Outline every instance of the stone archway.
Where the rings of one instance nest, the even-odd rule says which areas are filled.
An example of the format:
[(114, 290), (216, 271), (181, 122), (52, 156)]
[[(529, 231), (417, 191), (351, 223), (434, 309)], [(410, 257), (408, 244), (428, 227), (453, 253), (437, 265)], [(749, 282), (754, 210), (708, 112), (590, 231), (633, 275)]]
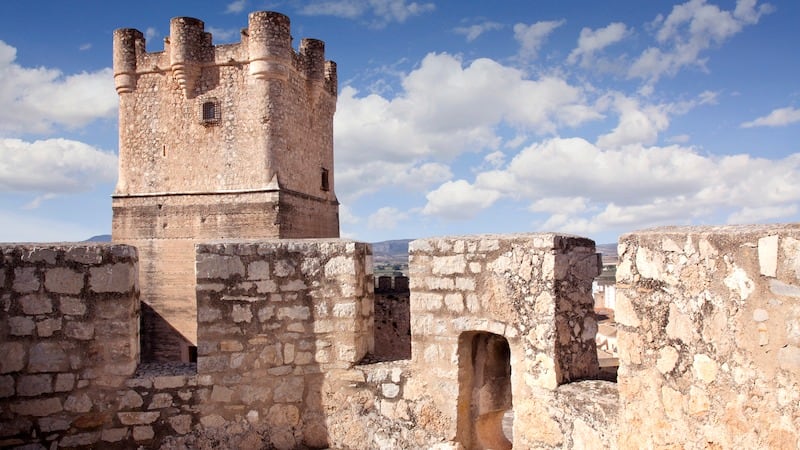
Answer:
[(509, 342), (502, 336), (487, 332), (471, 332), (463, 332), (459, 338), (459, 389), (457, 439), (467, 450), (502, 449), (512, 449), (512, 443), (503, 430), (503, 418), (512, 407), (510, 351)]

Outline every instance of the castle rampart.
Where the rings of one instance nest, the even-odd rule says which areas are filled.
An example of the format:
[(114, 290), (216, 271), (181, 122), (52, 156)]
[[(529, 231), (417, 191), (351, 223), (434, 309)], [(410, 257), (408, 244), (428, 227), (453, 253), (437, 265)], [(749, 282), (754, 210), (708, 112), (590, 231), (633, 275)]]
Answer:
[(131, 247), (74, 245), (2, 247), (0, 328), (3, 357), (0, 361), (0, 447), (56, 444), (59, 448), (98, 445), (108, 448), (197, 448), (213, 444), (224, 448), (299, 447), (454, 449), (514, 448), (757, 448), (796, 448), (800, 427), (798, 342), (800, 282), (800, 226), (759, 226), (655, 229), (625, 235), (620, 239), (619, 304), (620, 365), (618, 383), (589, 379), (596, 373), (596, 356), (591, 353), (594, 317), (591, 311), (591, 279), (599, 267), (591, 240), (554, 234), (454, 237), (416, 241), (411, 245), (412, 355), (409, 360), (360, 365), (359, 359), (371, 351), (372, 287), (370, 246), (341, 240), (255, 241), (202, 244), (197, 247), (198, 365), (142, 365), (134, 375), (137, 342), (136, 257)]

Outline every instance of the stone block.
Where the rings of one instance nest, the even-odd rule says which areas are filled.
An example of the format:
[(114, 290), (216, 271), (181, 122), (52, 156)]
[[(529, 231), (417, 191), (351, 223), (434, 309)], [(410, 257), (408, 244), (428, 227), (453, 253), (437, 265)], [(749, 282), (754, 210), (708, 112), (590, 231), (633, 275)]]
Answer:
[(61, 400), (58, 398), (47, 398), (43, 399), (33, 399), (15, 402), (10, 405), (11, 410), (14, 414), (40, 417), (50, 416), (57, 413), (63, 411)]
[(247, 266), (247, 280), (266, 280), (270, 278), (269, 265), (268, 261), (260, 260), (250, 262)]
[(112, 265), (107, 265), (100, 267), (94, 267), (90, 268), (90, 274), (89, 278), (91, 291), (98, 293), (121, 293), (128, 292), (134, 287), (135, 279), (137, 275), (133, 265), (126, 263), (116, 263)]
[(23, 252), (21, 260), (27, 262), (44, 262), (51, 265), (56, 263), (57, 254), (57, 250), (50, 248), (33, 248)]
[(3, 355), (0, 359), (0, 373), (4, 374), (14, 372), (21, 371), (25, 366), (25, 360), (26, 356), (25, 349), (22, 343), (18, 342), (0, 342), (0, 355)]
[(103, 430), (101, 436), (101, 440), (107, 442), (119, 442), (127, 438), (129, 433), (129, 428), (110, 428)]
[(212, 389), (210, 400), (214, 402), (230, 403), (232, 400), (234, 392), (233, 390), (221, 385), (215, 385)]
[(190, 415), (179, 415), (177, 416), (173, 416), (168, 419), (169, 424), (175, 432), (182, 435), (191, 432), (192, 418)]
[(148, 425), (149, 426), (134, 426), (132, 431), (132, 435), (135, 441), (141, 441), (153, 439), (155, 435), (154, 431), (152, 427)]
[(132, 390), (125, 390), (119, 397), (119, 409), (123, 410), (140, 408), (143, 404), (143, 400), (141, 396), (136, 391)]
[(63, 418), (58, 418), (44, 417), (37, 420), (40, 428), (43, 432), (47, 432), (60, 431), (69, 429), (71, 422), (69, 419)]
[(102, 263), (102, 248), (99, 246), (82, 246), (80, 247), (75, 247), (68, 249), (65, 253), (65, 259), (68, 261), (72, 261), (84, 265), (90, 265)]
[(173, 397), (168, 393), (158, 393), (153, 395), (152, 401), (148, 407), (148, 410), (159, 409), (167, 408), (173, 406)]
[(47, 270), (45, 274), (45, 286), (48, 291), (56, 293), (75, 295), (80, 293), (84, 285), (84, 274), (68, 268), (60, 267), (54, 267)]
[(71, 412), (81, 413), (85, 413), (90, 411), (92, 407), (92, 400), (88, 395), (84, 393), (76, 394), (68, 396), (64, 404), (64, 409)]
[(86, 310), (86, 306), (82, 298), (68, 297), (64, 297), (62, 296), (59, 300), (59, 309), (62, 314), (67, 315), (81, 315), (85, 314)]
[(68, 435), (63, 437), (59, 442), (59, 447), (73, 447), (90, 446), (95, 443), (99, 441), (101, 436), (101, 432), (91, 432)]
[(303, 378), (297, 377), (284, 377), (278, 381), (278, 382), (273, 393), (273, 401), (277, 403), (298, 403), (302, 401), (304, 386)]
[(79, 340), (92, 340), (95, 334), (95, 326), (91, 323), (68, 321), (64, 327), (64, 333), (67, 337)]
[(10, 397), (15, 395), (15, 381), (13, 376), (9, 375), (0, 375), (0, 398)]
[(35, 324), (34, 320), (28, 317), (22, 316), (17, 316), (8, 318), (9, 332), (12, 336), (28, 336), (32, 335), (35, 328)]
[(293, 306), (291, 307), (284, 307), (278, 308), (277, 314), (277, 318), (281, 320), (287, 320), (285, 319), (296, 320), (308, 320), (310, 317), (310, 309), (306, 306)]
[(60, 344), (52, 342), (41, 342), (33, 345), (30, 349), (28, 371), (32, 373), (49, 372), (67, 372), (70, 368), (70, 361), (68, 356)]
[(13, 290), (20, 293), (29, 293), (37, 291), (41, 284), (37, 270), (35, 267), (18, 267), (14, 269), (14, 281), (12, 285)]
[(36, 322), (37, 335), (40, 337), (48, 337), (52, 336), (54, 332), (61, 330), (62, 326), (61, 318), (57, 318), (53, 319), (50, 318), (42, 320)]
[(777, 273), (778, 253), (778, 243), (779, 239), (778, 235), (773, 235), (760, 238), (758, 242), (758, 258), (761, 276), (775, 277)]
[(252, 311), (249, 304), (240, 305), (236, 304), (232, 306), (231, 319), (236, 323), (246, 322), (248, 323), (252, 321), (253, 315)]
[(150, 424), (156, 421), (160, 417), (160, 412), (154, 411), (156, 412), (118, 412), (117, 415), (120, 421), (124, 425), (141, 425)]
[(58, 392), (65, 392), (70, 391), (74, 388), (75, 384), (75, 375), (71, 373), (60, 373), (56, 375), (53, 391)]
[(186, 376), (160, 376), (153, 379), (153, 384), (154, 388), (158, 390), (171, 389), (178, 388), (182, 387), (186, 385)]
[(45, 295), (41, 294), (33, 294), (31, 295), (27, 295), (20, 297), (19, 302), (24, 313), (30, 315), (35, 315), (48, 314), (52, 312), (53, 308), (51, 299)]
[(198, 279), (228, 279), (235, 275), (241, 276), (245, 276), (245, 268), (240, 257), (236, 256), (232, 256), (208, 254), (198, 254), (196, 261), (196, 275)]
[(17, 394), (21, 396), (37, 396), (39, 395), (53, 392), (52, 380), (52, 376), (48, 374), (41, 374), (37, 375), (23, 375), (18, 378), (17, 385)]

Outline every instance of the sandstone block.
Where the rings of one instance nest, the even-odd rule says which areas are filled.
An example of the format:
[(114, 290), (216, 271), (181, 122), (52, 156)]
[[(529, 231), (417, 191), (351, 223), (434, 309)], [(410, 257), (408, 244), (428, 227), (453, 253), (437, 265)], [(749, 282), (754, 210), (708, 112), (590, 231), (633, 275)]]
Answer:
[(114, 263), (116, 264), (90, 268), (90, 286), (92, 291), (98, 293), (121, 292), (128, 292), (133, 288), (137, 274), (133, 265), (126, 263)]
[(92, 407), (92, 402), (88, 395), (84, 393), (79, 394), (75, 394), (68, 396), (64, 404), (64, 409), (71, 412), (82, 413), (89, 412)]
[(224, 426), (227, 421), (220, 415), (213, 414), (211, 415), (204, 416), (200, 418), (200, 422), (204, 427), (211, 428), (220, 428)]
[(346, 275), (356, 275), (354, 260), (346, 256), (335, 256), (328, 261), (324, 266), (325, 276), (331, 278)]
[(283, 320), (289, 319), (292, 320), (309, 320), (311, 312), (307, 306), (293, 306), (291, 307), (282, 307), (277, 310), (277, 318)]
[(111, 428), (109, 429), (104, 429), (101, 434), (101, 440), (107, 442), (118, 442), (128, 438), (129, 428)]
[(292, 427), (297, 425), (300, 420), (300, 411), (295, 405), (275, 404), (270, 407), (267, 420), (271, 427)]
[(143, 405), (143, 399), (136, 391), (132, 390), (127, 390), (119, 396), (119, 409), (125, 410), (126, 409), (134, 409), (139, 407)]
[(14, 281), (12, 285), (13, 290), (20, 293), (28, 293), (37, 291), (41, 285), (40, 280), (35, 267), (18, 267), (14, 269)]
[(175, 432), (182, 435), (191, 432), (192, 418), (190, 415), (179, 415), (177, 416), (173, 416), (168, 419), (169, 424)]
[(245, 276), (245, 268), (240, 257), (236, 256), (217, 255), (204, 253), (197, 256), (196, 265), (196, 273), (198, 279), (202, 278), (211, 279), (218, 278), (227, 279), (234, 275)]
[(154, 388), (158, 390), (170, 389), (182, 387), (186, 384), (186, 377), (178, 375), (179, 376), (163, 376), (155, 377), (153, 383)]
[(70, 321), (65, 324), (64, 330), (64, 334), (68, 337), (79, 340), (90, 340), (94, 337), (95, 333), (95, 329), (93, 323), (78, 322)]
[(82, 298), (66, 297), (61, 297), (59, 301), (59, 309), (62, 314), (69, 315), (81, 315), (85, 314), (86, 310), (86, 306)]
[(265, 280), (269, 279), (270, 274), (269, 269), (269, 262), (262, 260), (251, 261), (247, 266), (247, 280)]
[(49, 416), (57, 413), (63, 411), (62, 403), (59, 398), (47, 398), (43, 399), (34, 399), (16, 402), (11, 404), (10, 407), (11, 411), (19, 415), (27, 415), (39, 417)]
[(397, 397), (400, 392), (400, 386), (394, 383), (383, 383), (381, 386), (381, 392), (384, 397), (392, 399)]
[(117, 415), (121, 423), (125, 425), (135, 425), (150, 424), (156, 421), (160, 415), (160, 412), (118, 412)]
[(45, 274), (45, 286), (48, 291), (56, 293), (76, 295), (80, 293), (84, 285), (84, 274), (64, 267), (55, 267), (47, 270)]
[(278, 277), (286, 277), (292, 275), (295, 271), (295, 267), (291, 262), (284, 260), (279, 260), (274, 263), (273, 274)]
[(0, 375), (0, 398), (12, 397), (15, 393), (15, 381), (13, 376), (9, 375)]
[(699, 354), (694, 356), (693, 365), (692, 365), (694, 376), (707, 384), (713, 382), (716, 378), (719, 366), (716, 361), (704, 354)]
[(30, 350), (28, 369), (30, 373), (49, 372), (65, 372), (69, 370), (70, 366), (69, 358), (63, 349), (60, 344), (51, 342), (41, 342), (32, 346)]
[(3, 355), (0, 359), (0, 373), (4, 374), (12, 372), (21, 371), (25, 366), (25, 358), (26, 356), (23, 344), (18, 342), (0, 342), (0, 355)]
[(37, 420), (40, 428), (43, 432), (47, 432), (60, 431), (69, 429), (71, 422), (70, 420), (62, 418), (43, 417)]
[(758, 242), (758, 257), (760, 272), (762, 275), (770, 277), (775, 277), (777, 273), (778, 247), (779, 236), (777, 235), (761, 237)]
[(210, 398), (212, 402), (231, 403), (234, 392), (233, 390), (221, 385), (215, 385), (212, 390), (211, 396)]
[(52, 336), (55, 331), (61, 330), (62, 326), (61, 318), (51, 319), (49, 318), (36, 322), (36, 328), (38, 337), (48, 337)]
[(148, 410), (167, 408), (172, 406), (173, 402), (173, 397), (168, 393), (158, 393), (153, 395), (152, 401), (148, 407)]
[(59, 447), (70, 447), (89, 446), (99, 441), (101, 434), (100, 432), (90, 432), (86, 433), (82, 433), (78, 434), (68, 435), (61, 439), (59, 443)]
[(781, 368), (797, 375), (800, 374), (800, 348), (795, 346), (787, 346), (779, 349), (777, 356), (778, 363)]
[(21, 396), (36, 396), (42, 394), (53, 392), (52, 385), (52, 376), (48, 374), (43, 374), (39, 375), (24, 375), (19, 377), (17, 384), (17, 394)]
[(240, 305), (236, 304), (232, 306), (231, 319), (236, 323), (246, 322), (248, 323), (252, 321), (253, 315), (249, 304)]
[(132, 435), (135, 441), (140, 441), (149, 440), (153, 438), (155, 434), (153, 428), (150, 426), (134, 426), (132, 431)]
[(23, 316), (16, 316), (8, 318), (9, 333), (14, 336), (28, 336), (32, 335), (35, 328), (35, 322), (31, 318)]

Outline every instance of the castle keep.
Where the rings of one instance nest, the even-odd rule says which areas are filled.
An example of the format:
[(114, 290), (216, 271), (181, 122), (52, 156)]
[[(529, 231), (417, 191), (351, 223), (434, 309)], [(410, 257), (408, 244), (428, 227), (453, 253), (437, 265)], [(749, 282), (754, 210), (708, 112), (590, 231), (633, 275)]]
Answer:
[(173, 19), (162, 52), (147, 53), (143, 33), (134, 29), (119, 29), (114, 32), (114, 77), (119, 99), (119, 180), (113, 198), (112, 241), (136, 246), (139, 250), (142, 299), (146, 306), (147, 327), (158, 338), (143, 341), (145, 354), (154, 359), (188, 359), (188, 348), (196, 345), (196, 310), (194, 302), (194, 244), (215, 239), (339, 237), (338, 204), (334, 190), (332, 121), (337, 99), (336, 63), (325, 61), (323, 41), (303, 38), (298, 52), (293, 51), (289, 17), (273, 12), (252, 12), (238, 44), (215, 46), (202, 21), (184, 16)]

